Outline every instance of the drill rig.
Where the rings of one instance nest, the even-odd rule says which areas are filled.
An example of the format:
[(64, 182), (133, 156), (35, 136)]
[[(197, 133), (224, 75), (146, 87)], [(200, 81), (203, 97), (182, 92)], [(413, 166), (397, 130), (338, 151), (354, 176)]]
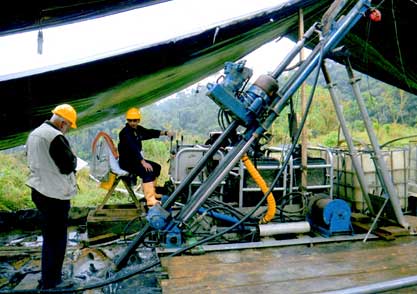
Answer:
[[(199, 244), (218, 240), (220, 235), (244, 241), (256, 241), (261, 237), (282, 229), (281, 224), (270, 223), (273, 216), (264, 217), (261, 221), (253, 216), (269, 196), (287, 168), (306, 119), (306, 114), (302, 118), (292, 144), (285, 153), (285, 156), (270, 187), (261, 189), (264, 195), (257, 204), (245, 213), (240, 212), (231, 205), (227, 205), (220, 201), (218, 192), (240, 160), (247, 160), (248, 154), (253, 153), (275, 120), (289, 104), (291, 98), (311, 73), (316, 70), (315, 84), (325, 58), (329, 56), (355, 24), (372, 10), (370, 0), (359, 0), (346, 15), (336, 18), (349, 1), (335, 1), (325, 14), (321, 22), (313, 24), (276, 69), (268, 75), (262, 75), (246, 89), (246, 85), (252, 74), (252, 69), (246, 68), (244, 62), (233, 63), (229, 62), (225, 64), (223, 79), (214, 84), (209, 84), (207, 94), (228, 116), (230, 122), (212, 143), (204, 151), (199, 159), (171, 194), (164, 197), (162, 204), (152, 207), (147, 214), (147, 221), (125, 250), (115, 261), (116, 270), (125, 266), (131, 254), (143, 243), (175, 248), (181, 253)], [(312, 197), (311, 211), (324, 210), (323, 223), (328, 223), (327, 215), (332, 215), (332, 208), (342, 212), (338, 224), (345, 230), (349, 230), (350, 209), (341, 202), (331, 203), (322, 197)], [(316, 34), (319, 39), (318, 44), (281, 87), (278, 87), (278, 79), (306, 44), (305, 43)], [(198, 233), (194, 225), (197, 221), (201, 223), (203, 218), (208, 234), (196, 235), (204, 237), (193, 239), (193, 245), (189, 245), (189, 236), (193, 233)], [(292, 225), (293, 232), (307, 232), (310, 228), (308, 222), (300, 222)], [(202, 171), (211, 166), (205, 177), (201, 177)], [(310, 96), (307, 106), (307, 112), (312, 100)], [(192, 191), (188, 197), (184, 197), (187, 191)], [(198, 180), (199, 184), (192, 186)], [(310, 216), (310, 221), (315, 216)], [(244, 130), (238, 132), (238, 128)]]

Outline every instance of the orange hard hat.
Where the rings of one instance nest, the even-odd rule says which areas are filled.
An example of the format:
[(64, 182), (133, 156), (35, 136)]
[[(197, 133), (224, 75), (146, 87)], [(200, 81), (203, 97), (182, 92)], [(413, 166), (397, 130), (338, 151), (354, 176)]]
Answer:
[(126, 113), (126, 119), (128, 120), (132, 119), (136, 119), (140, 120), (141, 118), (141, 114), (140, 109), (136, 108), (130, 108)]
[(56, 106), (52, 111), (52, 113), (57, 115), (69, 121), (71, 125), (71, 128), (77, 128), (76, 122), (77, 118), (77, 114), (75, 110), (71, 105), (67, 104), (63, 104)]

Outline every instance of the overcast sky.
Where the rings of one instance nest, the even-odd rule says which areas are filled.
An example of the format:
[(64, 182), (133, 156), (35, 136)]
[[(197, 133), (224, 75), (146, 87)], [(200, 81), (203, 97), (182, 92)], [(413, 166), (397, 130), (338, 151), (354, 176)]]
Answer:
[[(192, 33), (237, 17), (282, 4), (285, 0), (184, 0), (175, 0), (111, 16), (43, 30), (43, 51), (41, 55), (37, 53), (38, 43), (38, 31), (27, 32), (22, 34), (0, 37), (0, 77), (9, 74), (47, 66), (59, 65), (66, 63), (78, 63), (91, 58), (102, 57), (131, 50), (157, 42)], [(281, 58), (284, 54), (282, 47), (277, 46), (276, 42), (271, 42), (259, 55), (264, 57), (257, 60), (257, 54), (253, 54), (247, 65), (263, 67), (274, 59), (264, 58), (273, 53), (272, 57)]]

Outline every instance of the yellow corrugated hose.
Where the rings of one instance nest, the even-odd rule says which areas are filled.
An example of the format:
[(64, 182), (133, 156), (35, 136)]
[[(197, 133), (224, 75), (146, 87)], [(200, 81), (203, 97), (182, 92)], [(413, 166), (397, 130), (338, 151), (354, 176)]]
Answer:
[[(261, 189), (261, 191), (265, 194), (268, 190), (267, 184), (253, 164), (249, 158), (246, 153), (242, 158), (242, 160), (249, 173), (252, 177), (256, 183)], [(275, 199), (272, 193), (271, 191), (267, 197), (267, 211), (265, 215), (261, 220), (260, 223), (264, 223), (263, 224), (267, 223), (272, 220), (275, 215), (276, 211), (276, 204)]]

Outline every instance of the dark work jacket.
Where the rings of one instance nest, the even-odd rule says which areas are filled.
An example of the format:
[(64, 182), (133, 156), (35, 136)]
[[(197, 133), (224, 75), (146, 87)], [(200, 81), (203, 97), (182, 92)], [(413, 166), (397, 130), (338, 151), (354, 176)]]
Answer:
[(142, 141), (159, 137), (161, 131), (154, 129), (148, 129), (138, 125), (136, 129), (132, 128), (126, 123), (125, 127), (120, 131), (119, 136), (118, 150), (119, 154), (119, 164), (121, 168), (129, 172), (133, 172), (140, 163), (143, 158), (142, 151)]

